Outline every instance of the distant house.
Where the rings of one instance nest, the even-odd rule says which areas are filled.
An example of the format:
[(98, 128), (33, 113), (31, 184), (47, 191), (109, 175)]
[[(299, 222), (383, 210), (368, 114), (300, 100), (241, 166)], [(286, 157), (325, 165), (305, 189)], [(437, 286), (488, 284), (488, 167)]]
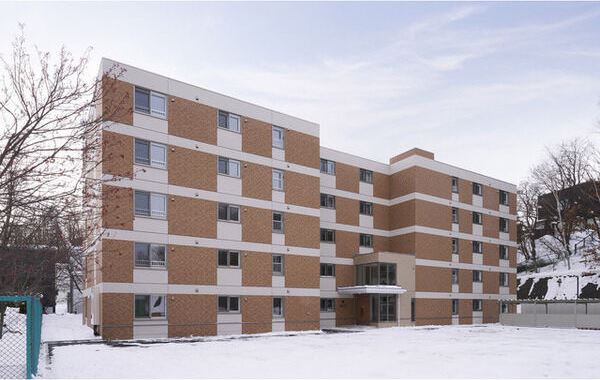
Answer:
[(538, 220), (535, 233), (535, 238), (554, 233), (556, 224), (559, 221), (558, 214), (559, 207), (564, 211), (563, 216), (571, 220), (576, 217), (577, 223), (585, 224), (591, 223), (595, 215), (600, 215), (600, 208), (599, 195), (595, 192), (600, 191), (600, 182), (595, 182), (590, 181), (562, 190), (557, 193), (559, 206), (557, 208), (557, 201), (554, 193), (547, 193), (538, 197), (537, 205), (538, 209)]

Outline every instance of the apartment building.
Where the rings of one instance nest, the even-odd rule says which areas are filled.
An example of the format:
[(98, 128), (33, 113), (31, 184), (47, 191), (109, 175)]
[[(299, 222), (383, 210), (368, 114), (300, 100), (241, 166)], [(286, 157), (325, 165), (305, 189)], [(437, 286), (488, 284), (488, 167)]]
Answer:
[(264, 333), (273, 331), (310, 330), (360, 324), (384, 326), (496, 322), (500, 312), (497, 299), (516, 298), (516, 190), (514, 185), (436, 161), (433, 153), (415, 148), (381, 163), (319, 146), (320, 125), (103, 58), (100, 75), (116, 64), (126, 70), (118, 79), (104, 78), (106, 90), (99, 110), (106, 121), (101, 132), (102, 150), (90, 159), (96, 165), (92, 180), (101, 180), (100, 196), (90, 201), (100, 212), (95, 229), (99, 236), (86, 258), (84, 322), (108, 339)]

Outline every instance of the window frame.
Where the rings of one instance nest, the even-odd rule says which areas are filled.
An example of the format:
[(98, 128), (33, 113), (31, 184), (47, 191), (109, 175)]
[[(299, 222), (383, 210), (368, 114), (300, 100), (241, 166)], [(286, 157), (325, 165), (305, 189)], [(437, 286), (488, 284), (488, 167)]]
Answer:
[[(272, 275), (275, 276), (284, 276), (285, 274), (284, 261), (285, 261), (284, 256), (285, 255), (277, 254), (273, 254), (272, 257)], [(275, 258), (277, 258), (277, 257), (281, 259), (280, 262), (276, 262)], [(276, 265), (280, 267), (279, 271), (275, 269)]]
[[(272, 128), (272, 147), (284, 150), (285, 148), (285, 129), (281, 127), (273, 125)], [(281, 145), (276, 144), (275, 133), (275, 131), (279, 131), (280, 135), (281, 135), (281, 139), (276, 141), (281, 141)]]
[[(284, 233), (285, 224), (284, 222), (285, 216), (283, 212), (276, 211), (272, 211), (272, 232), (275, 233)], [(275, 216), (276, 214), (280, 215), (281, 219), (278, 221), (275, 220)], [(281, 227), (278, 229), (276, 229), (275, 224), (276, 223), (280, 223)]]
[[(272, 316), (275, 320), (276, 319), (284, 318), (284, 297), (272, 297)], [(279, 312), (278, 314), (274, 311), (276, 310), (275, 303), (276, 300), (279, 300)]]
[[(508, 287), (509, 285), (509, 277), (508, 273), (504, 272), (499, 272), (499, 286), (502, 287)], [(505, 281), (502, 280), (504, 279)]]
[(483, 311), (483, 303), (481, 299), (473, 299), (472, 302), (472, 311), (478, 311), (476, 312)]
[(453, 285), (457, 285), (459, 284), (460, 276), (459, 278), (460, 274), (459, 268), (452, 268), (451, 271), (451, 284)]
[[(241, 307), (240, 296), (228, 295), (218, 295), (217, 298), (217, 313), (220, 314), (241, 314)], [(220, 304), (220, 300), (225, 297), (227, 300), (227, 305), (226, 310), (221, 310)], [(237, 310), (232, 310), (231, 305), (231, 299), (237, 299)]]
[(452, 207), (451, 210), (451, 223), (454, 224), (459, 224), (459, 209), (456, 207)]
[(472, 214), (472, 223), (476, 225), (482, 225), (483, 223), (483, 214), (479, 212), (473, 211)]
[[(217, 127), (221, 129), (236, 133), (241, 133), (241, 115), (236, 114), (226, 111), (222, 110), (218, 110), (217, 115)], [(221, 126), (220, 123), (220, 116), (222, 115), (226, 116), (226, 126)], [(237, 130), (231, 128), (231, 121), (232, 119), (237, 120)]]
[[(499, 217), (499, 232), (505, 233), (509, 233), (509, 221), (507, 218)], [(503, 225), (504, 223), (504, 227), (503, 229)]]
[(372, 234), (368, 234), (360, 233), (359, 236), (359, 247), (372, 248), (373, 248), (374, 244), (374, 237)]
[[(234, 178), (241, 178), (241, 170), (242, 166), (240, 161), (226, 157), (222, 156), (219, 156), (217, 162), (217, 174)], [(232, 164), (238, 165), (237, 166), (237, 175), (232, 174), (231, 172), (231, 168)], [(225, 173), (221, 172), (221, 166), (220, 164), (222, 161), (225, 162), (226, 171)]]
[[(153, 90), (138, 86), (134, 86), (133, 107), (134, 112), (158, 118), (163, 119), (167, 119), (168, 113), (168, 102), (167, 95)], [(148, 110), (139, 109), (136, 102), (138, 95), (138, 91), (142, 92), (146, 92), (148, 97)], [(153, 107), (153, 97), (158, 97), (163, 99), (164, 103), (164, 111), (156, 111)]]
[(459, 300), (457, 299), (452, 299), (451, 302), (452, 302), (451, 307), (451, 312), (453, 316), (455, 315), (459, 315)]
[[(222, 268), (241, 268), (241, 252), (236, 250), (219, 249), (218, 251), (217, 262), (217, 267)], [(227, 255), (227, 262), (225, 265), (221, 264), (221, 254), (224, 253)], [(232, 255), (237, 255), (237, 265), (232, 265), (231, 263), (231, 259)]]
[(451, 254), (459, 254), (459, 239), (457, 238), (451, 238)]
[[(328, 159), (320, 158), (320, 172), (326, 174), (335, 176), (336, 174), (336, 162)], [(325, 166), (325, 171), (324, 169)]]
[(361, 182), (369, 184), (373, 184), (373, 171), (366, 169), (360, 168), (359, 171), (359, 182)]
[[(472, 249), (473, 253), (483, 254), (483, 243), (480, 241), (472, 241)], [(476, 250), (476, 246), (478, 247)]]
[[(134, 217), (139, 217), (166, 220), (168, 215), (167, 195), (165, 194), (145, 191), (139, 190), (134, 190), (133, 198), (134, 204)], [(147, 216), (145, 213), (140, 213), (136, 205), (136, 195), (147, 194), (148, 196), (149, 207)], [(152, 201), (159, 197), (163, 199), (164, 212), (156, 210), (152, 205), (156, 202)]]
[[(136, 138), (134, 140), (134, 165), (140, 165), (160, 169), (167, 169), (168, 165), (168, 149), (166, 144), (156, 143), (148, 140)], [(138, 161), (138, 157), (137, 152), (138, 143), (142, 143), (147, 144), (148, 154), (148, 162), (142, 162)], [(153, 158), (153, 148), (160, 148), (164, 149), (164, 162), (158, 161)]]
[[(134, 268), (154, 269), (158, 269), (167, 270), (167, 249), (166, 245), (162, 244), (147, 243), (141, 242), (134, 242), (134, 246), (133, 248), (134, 252), (133, 257), (134, 255)], [(164, 259), (161, 264), (153, 265), (154, 260), (152, 260), (152, 247), (160, 247), (164, 249)], [(142, 265), (138, 264), (138, 260), (137, 256), (138, 250), (137, 248), (142, 245), (147, 246), (148, 261), (148, 265)], [(156, 263), (161, 263), (161, 261), (156, 261)]]
[(502, 260), (509, 260), (509, 253), (508, 246), (504, 245), (500, 244), (502, 245), (499, 245), (499, 259)]
[(320, 263), (320, 277), (335, 277), (336, 275), (336, 265), (331, 263)]
[[(135, 293), (133, 299), (133, 304), (134, 320), (162, 320), (167, 319), (168, 314), (167, 303), (167, 298), (165, 294), (140, 293)], [(138, 316), (137, 313), (137, 301), (136, 303), (138, 297), (148, 297), (148, 316)], [(162, 315), (153, 316), (152, 308), (151, 305), (153, 304), (152, 299), (156, 300), (158, 297), (162, 297), (164, 311)]]
[(509, 193), (503, 190), (499, 190), (499, 203), (500, 205), (509, 206)]
[[(336, 202), (335, 195), (328, 194), (324, 193), (321, 193), (320, 196), (320, 207), (323, 208), (331, 209), (335, 210)], [(322, 205), (325, 203), (326, 204), (328, 203), (327, 200), (332, 200), (332, 202), (333, 206)], [(325, 202), (322, 201), (325, 200)]]
[(483, 283), (483, 271), (479, 270), (473, 270), (472, 273), (472, 282), (475, 283)]
[[(284, 178), (284, 171), (279, 169), (272, 169), (272, 190), (279, 191), (284, 191), (284, 185), (285, 187)], [(276, 179), (276, 174), (281, 177), (278, 179)], [(276, 182), (278, 183), (280, 187), (276, 187)]]
[(459, 193), (459, 181), (458, 177), (452, 176), (451, 179), (451, 192), (457, 194)]
[[(217, 219), (218, 221), (234, 223), (241, 223), (241, 207), (238, 205), (230, 204), (221, 202), (217, 202)], [(227, 207), (226, 211), (227, 217), (227, 219), (221, 219), (219, 213), (220, 215), (219, 210), (221, 206), (222, 205), (223, 205)], [(232, 208), (237, 208), (237, 210), (238, 220), (232, 220), (231, 217), (231, 209), (234, 209)]]
[[(363, 200), (359, 201), (359, 214), (362, 215), (369, 216), (373, 216), (374, 206), (372, 202), (362, 201)], [(364, 207), (366, 207), (366, 211), (368, 212), (364, 212)]]
[[(335, 230), (332, 229), (320, 228), (320, 241), (326, 243), (331, 243), (335, 244), (336, 242), (336, 235)], [(323, 235), (324, 231), (328, 236), (326, 237), (329, 237), (330, 232), (331, 234), (332, 240), (323, 240)]]
[(475, 182), (472, 182), (472, 191), (473, 195), (482, 196), (483, 194), (483, 185), (479, 183)]
[(334, 298), (320, 298), (320, 312), (324, 313), (328, 313), (335, 312), (336, 310), (336, 299)]

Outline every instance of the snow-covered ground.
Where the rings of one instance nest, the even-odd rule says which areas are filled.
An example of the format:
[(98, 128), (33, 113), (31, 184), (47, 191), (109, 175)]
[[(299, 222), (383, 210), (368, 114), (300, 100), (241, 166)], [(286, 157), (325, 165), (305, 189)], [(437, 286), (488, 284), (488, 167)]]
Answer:
[(102, 344), (82, 345), (55, 347), (49, 366), (41, 365), (40, 376), (47, 378), (265, 378), (389, 378), (393, 377), (410, 378), (436, 377), (441, 378), (539, 378), (546, 377), (571, 378), (598, 377), (600, 373), (600, 362), (598, 358), (599, 331), (503, 327), (498, 325), (479, 325), (475, 326), (411, 327), (368, 330), (363, 332), (296, 336), (289, 337), (277, 336), (209, 342), (151, 344), (121, 347), (113, 347)]
[(65, 313), (61, 314), (57, 313), (58, 314), (49, 314), (43, 315), (42, 324), (42, 342), (68, 340), (77, 340), (100, 339), (100, 337), (95, 337), (91, 328), (82, 324), (82, 314), (69, 314)]

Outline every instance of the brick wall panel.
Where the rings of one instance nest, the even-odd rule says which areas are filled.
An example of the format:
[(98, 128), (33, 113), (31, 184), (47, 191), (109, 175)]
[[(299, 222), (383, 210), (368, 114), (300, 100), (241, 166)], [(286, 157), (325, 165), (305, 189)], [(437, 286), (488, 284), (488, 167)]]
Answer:
[(251, 242), (271, 244), (272, 240), (272, 210), (244, 206), (241, 207), (242, 235), (242, 240), (246, 242)]
[(286, 255), (284, 259), (285, 286), (291, 288), (320, 288), (320, 261), (319, 257), (294, 255)]
[(102, 226), (106, 228), (133, 230), (133, 190), (114, 186), (102, 185)]
[(378, 198), (389, 199), (390, 197), (390, 176), (382, 173), (374, 172), (373, 175), (373, 196)]
[(494, 210), (499, 210), (499, 190), (488, 186), (483, 185), (483, 207), (487, 209)]
[[(242, 334), (253, 334), (271, 332), (272, 330), (272, 296), (244, 296), (242, 299), (242, 306), (241, 310), (242, 314)], [(285, 300), (284, 302), (284, 313), (285, 311)]]
[(459, 178), (459, 199), (461, 203), (472, 204), (472, 182), (464, 179)]
[(318, 169), (320, 166), (320, 149), (319, 138), (292, 130), (286, 128), (284, 141), (285, 147), (285, 155), (286, 161), (297, 164)]
[(168, 297), (167, 309), (169, 326), (168, 331), (169, 337), (206, 336), (217, 335), (217, 297), (213, 295), (179, 294), (173, 294)]
[(483, 214), (483, 236), (488, 237), (495, 238), (499, 238), (499, 218), (494, 216)]
[(133, 178), (133, 137), (106, 131), (102, 131), (102, 169), (103, 173), (121, 177)]
[[(242, 175), (242, 195), (245, 197), (253, 198), (271, 201), (272, 197), (272, 168), (267, 166), (252, 163), (248, 162), (244, 162), (241, 171)], [(284, 173), (284, 178), (287, 176)]]
[(373, 226), (375, 229), (390, 230), (390, 207), (374, 203), (373, 206)]
[(463, 269), (459, 269), (459, 289), (460, 293), (472, 293), (473, 285), (472, 287), (473, 282), (472, 281), (473, 275), (471, 270)]
[(217, 109), (195, 102), (186, 99), (170, 96), (167, 98), (176, 100), (168, 102), (168, 114), (169, 134), (214, 145), (217, 145)]
[(285, 171), (284, 178), (285, 202), (289, 204), (312, 208), (320, 209), (320, 181), (319, 177), (306, 175), (290, 171)]
[(472, 304), (472, 300), (470, 299), (464, 299), (466, 300), (461, 299), (460, 301), (459, 299), (459, 323), (462, 324), (472, 324), (473, 320)]
[(487, 243), (483, 243), (483, 265), (494, 266), (499, 266), (499, 249), (498, 245), (494, 244)]
[(339, 257), (351, 258), (359, 252), (359, 234), (352, 232), (342, 231), (338, 230), (336, 233), (336, 256)]
[(459, 220), (459, 232), (467, 234), (472, 234), (473, 219), (472, 212), (468, 210), (464, 209), (460, 209), (458, 210)]
[(415, 241), (415, 257), (420, 259), (441, 260), (450, 262), (452, 258), (451, 255), (451, 238), (419, 233), (415, 235), (414, 243)]
[(320, 330), (320, 298), (318, 297), (292, 296), (294, 297), (285, 297), (285, 306), (284, 310), (285, 320), (285, 327), (286, 331), (315, 330)]
[(320, 248), (320, 221), (318, 217), (292, 213), (285, 213), (284, 215), (285, 227), (284, 225), (285, 241), (286, 245), (291, 246), (299, 247), (316, 248)]
[(336, 298), (336, 326), (356, 325), (355, 310), (356, 306), (353, 298)]
[(509, 198), (509, 210), (510, 214), (516, 214), (517, 202), (517, 197), (515, 193), (510, 193), (508, 194)]
[(416, 167), (412, 167), (393, 174), (390, 177), (390, 199), (396, 198), (405, 195), (413, 193), (416, 191)]
[(418, 292), (451, 292), (451, 269), (449, 268), (426, 267), (417, 265), (415, 271), (415, 290)]
[(129, 241), (115, 240), (110, 240), (104, 239), (102, 242), (102, 265), (103, 281), (108, 282), (133, 283), (133, 265), (134, 259), (133, 255), (134, 243)]
[(344, 265), (336, 264), (336, 287), (353, 286), (354, 284), (354, 265)]
[(459, 239), (459, 262), (464, 263), (472, 263), (473, 252), (472, 246), (472, 242), (471, 240)]
[(102, 96), (102, 119), (129, 125), (133, 125), (133, 85), (116, 79), (112, 79), (104, 76), (102, 80), (103, 93)]
[(430, 195), (446, 199), (451, 199), (451, 179), (449, 175), (441, 173), (420, 167), (416, 167), (415, 171), (416, 181), (416, 192)]
[(336, 187), (337, 189), (351, 192), (355, 193), (359, 193), (359, 168), (341, 163), (336, 161)]
[(483, 300), (483, 323), (499, 323), (499, 305), (497, 301), (493, 300)]
[(394, 205), (390, 207), (390, 230), (402, 228), (415, 225), (416, 217), (416, 204), (414, 201), (410, 201)]
[(217, 281), (217, 250), (212, 248), (196, 247), (173, 245), (168, 245), (167, 262), (169, 281), (170, 284), (205, 285), (216, 285)]
[(359, 225), (359, 201), (355, 199), (351, 199), (342, 197), (336, 197), (336, 223), (357, 226)]
[(415, 303), (416, 325), (420, 326), (423, 325), (447, 325), (451, 323), (451, 299), (426, 299), (418, 298)]
[(171, 146), (168, 153), (168, 174), (169, 184), (191, 188), (212, 191), (217, 191), (217, 156), (194, 150)]
[(168, 198), (168, 224), (169, 234), (209, 238), (216, 238), (217, 203), (200, 199), (195, 199), (170, 195)]
[(499, 273), (495, 272), (483, 271), (483, 294), (499, 294)]
[(134, 315), (133, 306), (134, 294), (112, 293), (102, 293), (100, 303), (101, 301), (101, 334), (104, 339), (108, 340), (133, 339), (133, 319)]
[(404, 253), (415, 253), (415, 246), (416, 234), (411, 233), (403, 235), (394, 236), (389, 239), (390, 249), (391, 252)]
[(270, 157), (272, 156), (272, 125), (261, 121), (249, 118), (243, 118), (244, 122), (242, 128), (242, 151), (263, 156)]
[(272, 283), (272, 255), (268, 253), (254, 252), (243, 252), (241, 257), (242, 275), (242, 286), (254, 286), (271, 287)]

